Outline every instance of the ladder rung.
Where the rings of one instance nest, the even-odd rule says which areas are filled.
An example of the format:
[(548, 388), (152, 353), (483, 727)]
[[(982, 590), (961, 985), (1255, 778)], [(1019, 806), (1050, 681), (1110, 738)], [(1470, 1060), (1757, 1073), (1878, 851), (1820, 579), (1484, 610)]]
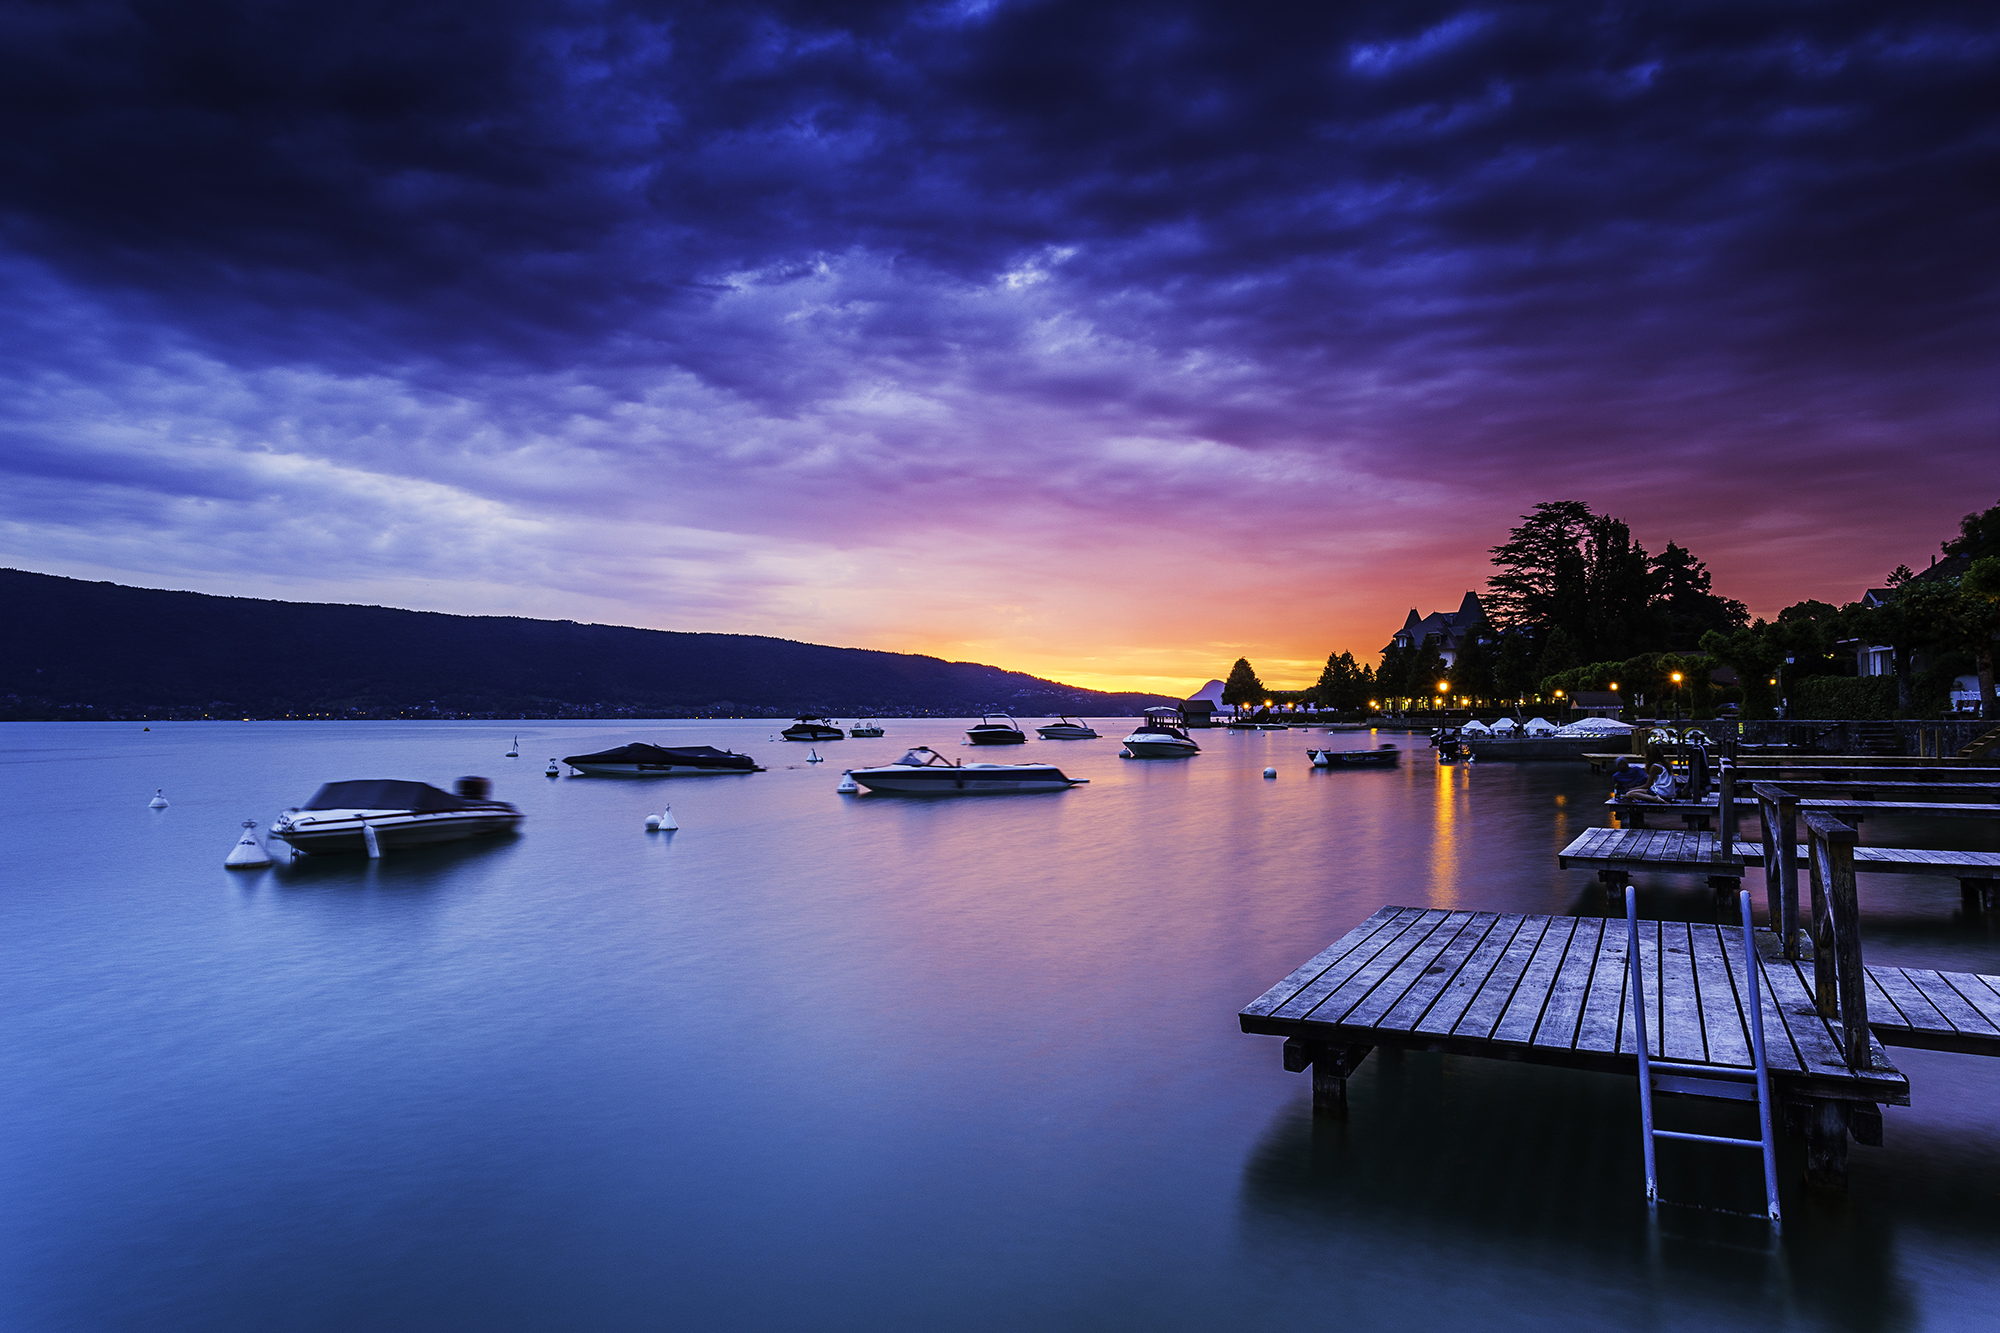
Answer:
[(1739, 1067), (1681, 1063), (1649, 1058), (1649, 1067), (1654, 1070), (1662, 1070), (1672, 1073), (1683, 1073), (1701, 1077), (1755, 1080), (1755, 1067)]
[(1654, 1089), (1660, 1092), (1709, 1098), (1755, 1102), (1758, 1098), (1755, 1086), (1654, 1073), (1651, 1078)]
[(1753, 1140), (1730, 1137), (1706, 1135), (1658, 1129), (1651, 1131), (1655, 1137), (1755, 1148), (1762, 1151), (1764, 1145), (1761, 1139)]

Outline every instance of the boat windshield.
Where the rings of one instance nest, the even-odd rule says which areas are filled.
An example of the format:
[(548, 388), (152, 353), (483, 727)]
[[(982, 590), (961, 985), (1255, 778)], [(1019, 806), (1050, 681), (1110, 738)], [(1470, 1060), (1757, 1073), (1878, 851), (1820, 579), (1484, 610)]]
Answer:
[(917, 747), (908, 751), (896, 761), (899, 765), (916, 766), (920, 767), (934, 765), (950, 766), (949, 762), (940, 754), (927, 747)]

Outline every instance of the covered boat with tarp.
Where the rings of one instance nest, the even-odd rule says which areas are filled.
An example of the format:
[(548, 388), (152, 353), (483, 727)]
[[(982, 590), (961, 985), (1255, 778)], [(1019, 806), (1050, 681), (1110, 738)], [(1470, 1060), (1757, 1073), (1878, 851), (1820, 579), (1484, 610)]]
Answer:
[(483, 778), (467, 777), (458, 780), (455, 792), (447, 792), (424, 782), (387, 779), (342, 781), (323, 784), (305, 804), (284, 811), (271, 826), (271, 833), (297, 851), (315, 854), (367, 852), (370, 829), (378, 848), (385, 850), (516, 831), (524, 817), (514, 805), (490, 799), (491, 782)]
[(601, 776), (654, 777), (761, 772), (762, 768), (749, 756), (707, 746), (665, 747), (635, 742), (608, 750), (563, 758), (562, 762), (581, 774)]

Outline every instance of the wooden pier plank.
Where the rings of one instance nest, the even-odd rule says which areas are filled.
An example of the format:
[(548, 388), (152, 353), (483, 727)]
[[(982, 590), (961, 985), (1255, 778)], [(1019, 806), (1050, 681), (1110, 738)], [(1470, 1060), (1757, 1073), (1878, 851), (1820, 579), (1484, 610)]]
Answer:
[(1448, 981), (1448, 965), (1440, 961), (1448, 949), (1475, 926), (1476, 915), (1469, 912), (1455, 912), (1421, 944), (1417, 945), (1364, 992), (1358, 980), (1336, 992), (1322, 1005), (1318, 1016), (1323, 1020), (1355, 1025), (1401, 1027), (1406, 1025), (1385, 1022), (1388, 1013), (1413, 991), (1418, 992), (1418, 1014)]
[(1437, 1000), (1412, 1026), (1417, 1031), (1447, 1034), (1454, 1030), (1474, 1000), (1491, 979), (1527, 919), (1518, 914), (1498, 914), (1477, 946), (1465, 960)]
[(1457, 979), (1472, 955), (1500, 921), (1499, 913), (1475, 912), (1458, 934), (1423, 970), (1379, 1021), (1382, 1026), (1414, 1030)]
[(1502, 1018), (1515, 996), (1516, 989), (1551, 925), (1551, 918), (1544, 916), (1524, 917), (1499, 959), (1460, 1018), (1451, 1029), (1452, 1034), (1493, 1040)]
[(1552, 918), (1492, 1034), (1494, 1040), (1528, 1045), (1541, 1019), (1551, 982), (1568, 953), (1583, 918)]
[(1941, 971), (1937, 974), (1956, 991), (1989, 1023), (2000, 1029), (2000, 990), (1995, 989), (1996, 983), (2000, 983), (2000, 978), (1960, 972)]
[(1579, 921), (1572, 943), (1551, 983), (1541, 1018), (1531, 1039), (1531, 1045), (1575, 1048), (1577, 1031), (1605, 923), (1600, 918), (1586, 918)]
[[(1740, 971), (1732, 968), (1725, 950), (1725, 939), (1733, 930), (1729, 927), (1701, 925), (1691, 928), (1691, 942), (1705, 1043), (1710, 1063), (1746, 1067), (1754, 1065), (1745, 1015), (1746, 1000), (1741, 996)], [(1740, 927), (1734, 931), (1740, 938)]]
[[(1662, 1047), (1660, 965), (1661, 922), (1642, 918), (1637, 922), (1639, 959), (1645, 999), (1648, 1055), (1653, 1058), (1664, 1058)], [(1622, 1006), (1617, 1050), (1621, 1054), (1633, 1054), (1637, 1051), (1636, 1026), (1629, 993), (1629, 960), (1627, 966), (1627, 1002)]]
[(1629, 957), (1630, 941), (1626, 922), (1607, 919), (1597, 953), (1574, 1042), (1577, 1049), (1615, 1054), (1619, 1050), (1620, 1023), (1624, 1013), (1630, 977)]
[(1661, 922), (1659, 995), (1660, 1003), (1661, 1059), (1705, 1063), (1707, 1055), (1696, 986), (1689, 924), (1682, 922)]
[[(1913, 985), (1902, 969), (1878, 966), (1865, 969), (1869, 978), (1874, 984), (1874, 990), (1883, 994), (1894, 1008), (1885, 1018), (1893, 1018), (1903, 1026), (1915, 1028), (1933, 1028), (1955, 1031), (1955, 1026)], [(1871, 1021), (1877, 1017), (1872, 1007), (1870, 1013)]]
[(1273, 1017), (1303, 1019), (1331, 994), (1358, 973), (1384, 957), (1398, 957), (1408, 938), (1427, 934), (1445, 919), (1445, 912), (1431, 910), (1402, 909), (1403, 914), (1391, 921), (1386, 929), (1374, 931), (1360, 946), (1348, 952), (1322, 971), (1293, 996), (1267, 1012)]
[(1373, 914), (1353, 930), (1303, 964), (1244, 1009), (1245, 1014), (1268, 1014), (1276, 1011), (1337, 962), (1404, 915), (1417, 915), (1417, 909), (1384, 907)]
[(2000, 1031), (1935, 971), (1923, 969), (1896, 969), (1920, 992), (1958, 1032), (1984, 1036), (2000, 1036)]

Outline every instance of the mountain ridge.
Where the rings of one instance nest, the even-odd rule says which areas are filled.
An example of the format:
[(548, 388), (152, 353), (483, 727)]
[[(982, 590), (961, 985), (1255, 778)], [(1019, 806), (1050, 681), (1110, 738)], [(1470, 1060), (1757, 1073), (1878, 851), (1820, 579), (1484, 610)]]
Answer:
[(298, 602), (141, 588), (0, 568), (0, 600), (12, 632), (0, 645), (0, 720), (334, 717), (615, 717), (786, 716), (795, 714), (960, 715), (991, 709), (1024, 713), (1132, 714), (1165, 696), (1087, 690), (983, 664), (753, 635), (664, 630), (506, 616), (475, 616), (354, 604)]

